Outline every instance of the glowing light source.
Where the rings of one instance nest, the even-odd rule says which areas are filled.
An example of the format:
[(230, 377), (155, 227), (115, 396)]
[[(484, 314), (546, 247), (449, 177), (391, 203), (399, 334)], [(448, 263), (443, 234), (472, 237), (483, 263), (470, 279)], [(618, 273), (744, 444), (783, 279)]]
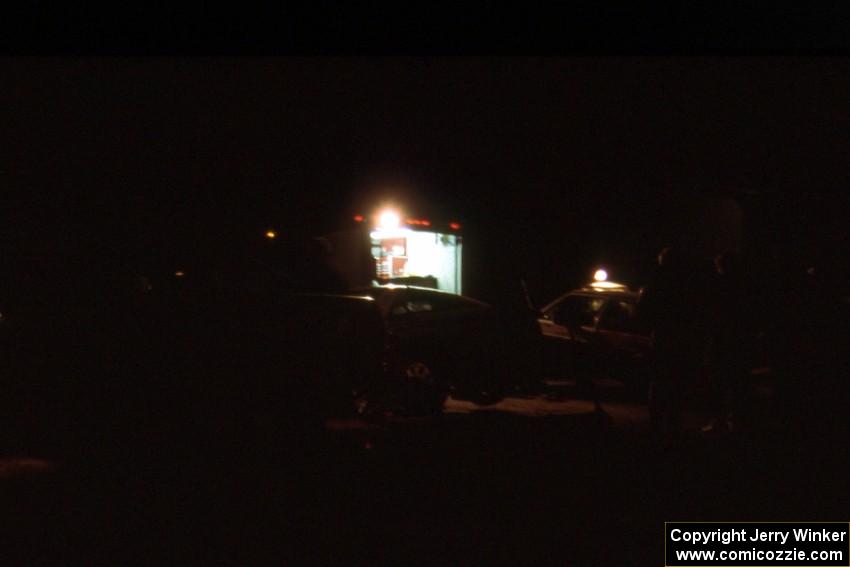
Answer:
[(400, 217), (398, 213), (392, 210), (387, 209), (380, 213), (378, 219), (378, 226), (383, 229), (394, 229), (399, 227), (400, 223)]
[(600, 269), (596, 270), (593, 277), (594, 281), (599, 282), (603, 282), (607, 280), (608, 276), (607, 271), (603, 269)]
[(274, 230), (267, 230), (265, 234), (266, 238), (271, 239), (272, 239), (276, 238), (277, 234)]
[(370, 232), (370, 236), (372, 239), (399, 238), (404, 238), (416, 233), (412, 229), (406, 228), (398, 228), (394, 229), (381, 229)]
[(451, 222), (449, 225), (449, 227), (453, 230), (459, 230), (461, 227), (460, 223), (456, 222)]
[(627, 290), (625, 285), (612, 282), (604, 281), (596, 281), (591, 283), (591, 287), (595, 289), (604, 290)]
[(358, 214), (353, 217), (353, 219), (354, 221), (359, 222), (363, 222), (364, 220), (364, 216), (360, 214)]
[(182, 271), (178, 271), (180, 270), (176, 271), (174, 275), (179, 278), (180, 277), (182, 277), (186, 274)]

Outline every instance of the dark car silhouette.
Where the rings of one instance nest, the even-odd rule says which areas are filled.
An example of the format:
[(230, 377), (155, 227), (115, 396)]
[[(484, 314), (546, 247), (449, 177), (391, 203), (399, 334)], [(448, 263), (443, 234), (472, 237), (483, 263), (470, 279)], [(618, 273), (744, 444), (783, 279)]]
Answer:
[(467, 297), (428, 288), (409, 286), (386, 285), (359, 289), (354, 292), (374, 299), (385, 324), (387, 336), (387, 348), (385, 363), (388, 379), (393, 388), (401, 387), (404, 403), (426, 412), (438, 411), (450, 393), (455, 397), (469, 399), (480, 404), (491, 403), (502, 399), (508, 379), (508, 370), (505, 364), (506, 334), (498, 315), (489, 304)]
[(265, 439), (271, 443), (296, 441), (320, 434), (326, 417), (351, 410), (353, 393), (382, 376), (385, 341), (383, 321), (372, 299), (321, 293), (295, 293), (282, 288), (275, 274), (258, 264), (244, 263), (222, 269), (193, 265), (94, 282), (90, 301), (77, 300), (70, 308), (58, 303), (32, 306), (14, 305), (4, 314), (3, 359), (3, 375), (6, 388), (2, 414), (4, 442), (30, 445), (54, 453), (133, 453), (193, 450), (197, 453), (244, 449)]

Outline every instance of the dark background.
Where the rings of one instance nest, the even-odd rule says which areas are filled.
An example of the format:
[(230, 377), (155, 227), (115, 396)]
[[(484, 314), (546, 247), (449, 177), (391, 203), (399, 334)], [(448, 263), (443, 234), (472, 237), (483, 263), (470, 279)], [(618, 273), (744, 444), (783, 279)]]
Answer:
[(847, 60), (832, 58), (554, 58), (12, 58), (0, 62), (4, 87), (0, 102), (4, 131), (0, 182), (11, 201), (4, 209), (4, 225), (19, 247), (73, 248), (120, 256), (192, 257), (275, 227), (283, 234), (321, 234), (389, 195), (417, 211), (464, 221), (471, 292), (487, 295), (482, 282), (525, 276), (540, 302), (581, 281), (598, 262), (612, 267), (612, 274), (633, 285), (641, 285), (659, 247), (689, 231), (701, 233), (706, 253), (724, 245), (748, 246), (763, 256), (779, 253), (799, 265), (819, 263), (838, 270), (846, 250), (850, 69)]
[[(212, 14), (206, 6), (130, 6), (123, 15), (38, 2), (5, 13), (0, 21), (0, 311), (27, 348), (9, 375), (26, 385), (5, 396), (30, 422), (64, 423), (46, 415), (51, 401), (92, 386), (107, 408), (169, 411), (130, 395), (137, 384), (158, 395), (159, 388), (131, 378), (102, 389), (102, 361), (90, 353), (125, 352), (122, 316), (135, 309), (102, 293), (131, 283), (121, 277), (163, 270), (193, 273), (193, 264), (348, 226), (381, 200), (394, 197), (413, 214), (463, 222), (467, 293), (492, 301), (515, 299), (520, 276), (538, 305), (587, 280), (596, 265), (608, 266), (613, 278), (638, 287), (647, 279), (662, 244), (677, 243), (708, 268), (712, 254), (729, 245), (744, 251), (780, 377), (795, 383), (779, 393), (791, 411), (791, 426), (766, 435), (764, 443), (698, 444), (693, 450), (657, 452), (644, 427), (630, 420), (622, 430), (608, 430), (605, 412), (548, 418), (479, 411), (463, 421), (439, 420), (387, 431), (290, 483), (284, 471), (298, 451), (256, 452), (256, 480), (242, 485), (217, 480), (249, 478), (243, 458), (170, 482), (158, 482), (156, 471), (98, 470), (98, 463), (6, 491), (22, 512), (9, 517), (32, 549), (54, 548), (66, 559), (74, 542), (111, 538), (123, 553), (143, 557), (150, 541), (159, 552), (181, 545), (215, 555), (223, 546), (271, 553), (292, 533), (322, 534), (329, 544), (314, 549), (350, 560), (397, 540), (406, 560), (436, 552), (504, 561), (511, 547), (521, 554), (514, 563), (661, 555), (660, 522), (700, 511), (701, 519), (822, 519), (846, 500), (837, 472), (846, 469), (846, 433), (830, 427), (846, 412), (840, 357), (844, 318), (835, 294), (848, 295), (848, 10), (836, 2), (817, 15), (812, 5), (789, 11), (679, 3), (647, 11), (592, 2), (545, 13), (536, 5), (520, 10), (433, 5), (389, 9), (317, 3), (311, 13), (269, 5)], [(66, 368), (97, 369), (78, 391), (76, 381), (40, 391), (47, 375), (64, 377)], [(293, 485), (309, 490), (296, 507), (310, 512), (289, 525)], [(622, 546), (599, 546), (598, 534), (620, 533)], [(565, 403), (577, 395), (571, 387), (547, 392)], [(151, 332), (158, 347), (187, 354)], [(194, 489), (185, 515), (183, 484)], [(273, 244), (262, 237), (272, 227), (279, 233)], [(144, 549), (123, 546), (124, 533)]]

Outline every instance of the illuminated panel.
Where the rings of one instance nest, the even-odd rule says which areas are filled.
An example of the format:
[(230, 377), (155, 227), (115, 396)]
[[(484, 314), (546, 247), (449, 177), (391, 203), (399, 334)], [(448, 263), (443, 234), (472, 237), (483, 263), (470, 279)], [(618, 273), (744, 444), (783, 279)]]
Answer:
[(374, 240), (380, 240), (386, 238), (402, 238), (414, 233), (411, 229), (403, 228), (398, 228), (394, 229), (388, 230), (383, 229), (379, 230), (375, 230), (370, 233), (370, 237)]
[(438, 289), (460, 294), (460, 241), (456, 235), (403, 229), (377, 230), (371, 233), (372, 243), (372, 254), (376, 262), (376, 271), (379, 278), (432, 277), (436, 279)]

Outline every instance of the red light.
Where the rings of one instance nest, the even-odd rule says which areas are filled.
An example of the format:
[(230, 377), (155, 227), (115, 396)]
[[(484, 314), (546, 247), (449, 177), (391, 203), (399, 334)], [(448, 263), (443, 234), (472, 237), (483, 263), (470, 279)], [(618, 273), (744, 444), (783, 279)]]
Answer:
[(426, 219), (421, 221), (422, 225), (426, 226), (430, 226), (431, 224), (431, 222), (430, 221)]
[(462, 227), (461, 226), (460, 224), (456, 222), (453, 222), (449, 224), (449, 227), (453, 230), (458, 230)]
[(363, 222), (364, 220), (364, 216), (359, 214), (353, 217), (353, 220), (357, 222)]
[(406, 219), (406, 224), (410, 225), (423, 226), (430, 226), (431, 224), (429, 220), (423, 219)]

